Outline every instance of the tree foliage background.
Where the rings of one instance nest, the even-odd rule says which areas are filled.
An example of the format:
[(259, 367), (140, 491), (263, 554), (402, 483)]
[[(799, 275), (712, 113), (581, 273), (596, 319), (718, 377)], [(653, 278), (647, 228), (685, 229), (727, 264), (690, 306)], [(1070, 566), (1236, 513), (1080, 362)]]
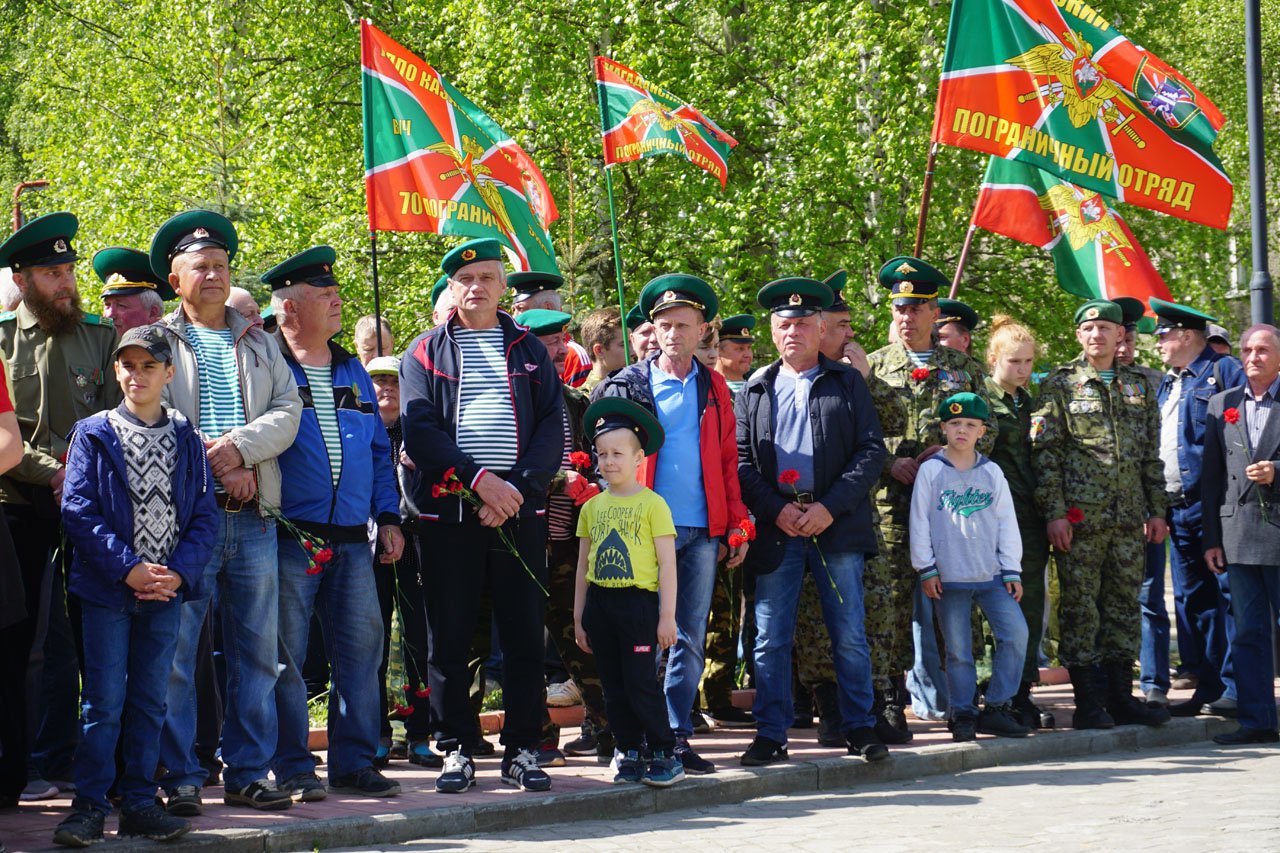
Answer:
[[(221, 210), (236, 221), (241, 235), (238, 281), (263, 295), (256, 274), (302, 248), (324, 241), (337, 247), (349, 322), (372, 307), (369, 242), (363, 200), (358, 19), (364, 16), (430, 62), (522, 144), (544, 171), (563, 215), (551, 228), (575, 311), (610, 301), (614, 280), (591, 57), (605, 52), (695, 104), (741, 142), (729, 158), (729, 188), (677, 157), (660, 157), (614, 168), (628, 300), (651, 276), (674, 269), (696, 272), (722, 290), (724, 314), (755, 310), (755, 290), (776, 276), (850, 270), (857, 323), (869, 348), (883, 342), (888, 313), (872, 282), (882, 261), (911, 247), (950, 5), (932, 0), (775, 3), (717, 0), (371, 0), (5, 0), (0, 18), (0, 188), (39, 177), (52, 187), (23, 197), (29, 214), (67, 208), (80, 216), (82, 253), (115, 244), (145, 248), (158, 223), (193, 204)], [(1122, 210), (1177, 298), (1205, 307), (1238, 331), (1247, 318), (1249, 236), (1242, 1), (1231, 0), (1100, 0), (1094, 5), (1125, 34), (1178, 67), (1219, 105), (1229, 119), (1216, 147), (1236, 184), (1235, 214), (1225, 233), (1127, 206)], [(1068, 322), (1076, 300), (1057, 289), (1047, 254), (980, 231), (960, 295), (986, 316), (1001, 310), (1029, 321), (1059, 359), (1076, 351)], [(384, 306), (402, 342), (426, 325), (439, 256), (455, 241), (424, 234), (380, 234), (379, 270)], [(945, 270), (954, 267), (985, 162), (977, 153), (945, 148), (940, 152), (924, 256)], [(1267, 172), (1280, 173), (1280, 97), (1275, 70), (1265, 69)], [(1280, 55), (1280, 0), (1263, 0), (1264, 61)], [(97, 284), (85, 265), (80, 279), (92, 305)], [(1269, 211), (1275, 234), (1280, 194), (1273, 185)]]

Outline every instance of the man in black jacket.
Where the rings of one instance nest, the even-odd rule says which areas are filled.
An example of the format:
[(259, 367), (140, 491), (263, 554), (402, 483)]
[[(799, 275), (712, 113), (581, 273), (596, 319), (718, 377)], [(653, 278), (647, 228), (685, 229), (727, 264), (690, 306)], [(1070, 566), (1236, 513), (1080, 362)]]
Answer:
[(865, 556), (877, 553), (869, 499), (887, 455), (868, 387), (859, 372), (821, 356), (822, 310), (831, 305), (832, 291), (816, 280), (789, 277), (766, 285), (759, 294), (759, 303), (770, 311), (773, 340), (782, 357), (750, 380), (736, 399), (740, 479), (744, 500), (757, 520), (758, 538), (745, 563), (756, 574), (755, 715), (758, 735), (742, 757), (742, 765), (755, 766), (787, 759), (786, 731), (793, 716), (791, 654), (801, 582), (806, 571), (814, 573), (831, 641), (839, 695), (838, 701), (849, 753), (874, 761), (888, 758), (888, 749), (875, 737), (869, 656), (864, 627), (862, 576)]
[[(492, 239), (470, 241), (449, 252), (441, 262), (456, 308), (446, 321), (410, 344), (401, 365), (402, 415), (406, 451), (416, 467), (412, 492), (422, 522), (418, 543), (427, 588), (431, 701), (439, 726), (437, 741), (446, 756), (436, 791), (458, 793), (474, 785), (472, 754), (480, 738), (468, 697), (468, 657), (482, 591), (487, 582), (504, 662), (504, 710), (502, 782), (526, 790), (549, 790), (550, 780), (538, 766), (533, 751), (539, 741), (543, 692), (544, 608), (547, 582), (545, 501), (551, 479), (559, 469), (564, 446), (561, 384), (544, 344), (497, 307), (507, 285), (500, 243)], [(479, 500), (478, 510), (463, 496), (469, 493)]]

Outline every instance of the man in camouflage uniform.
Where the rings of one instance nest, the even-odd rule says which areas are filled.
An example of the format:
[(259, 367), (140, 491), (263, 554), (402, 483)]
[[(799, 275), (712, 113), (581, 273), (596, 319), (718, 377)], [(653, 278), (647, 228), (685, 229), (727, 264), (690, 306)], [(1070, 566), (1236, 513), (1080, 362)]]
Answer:
[[(912, 488), (920, 462), (938, 450), (944, 441), (935, 409), (944, 398), (961, 391), (974, 392), (986, 401), (985, 374), (978, 362), (956, 350), (939, 345), (934, 328), (940, 313), (937, 301), (937, 289), (950, 281), (931, 265), (912, 257), (896, 257), (885, 264), (877, 275), (881, 285), (891, 290), (894, 329), (898, 340), (869, 355), (871, 373), (893, 388), (904, 408), (905, 424), (896, 435), (885, 429), (885, 442), (891, 454), (875, 500), (885, 547), (881, 557), (869, 563), (864, 577), (868, 637), (872, 652), (873, 687), (876, 691), (878, 718), (876, 731), (886, 742), (905, 743), (911, 738), (905, 719), (905, 708), (910, 699), (903, 673), (914, 665), (913, 604), (917, 577), (910, 560), (908, 526)], [(993, 415), (986, 420), (987, 433), (978, 443), (979, 452), (990, 453), (998, 428)], [(920, 609), (921, 631), (933, 632), (931, 609)], [(939, 696), (930, 703), (937, 710), (945, 710), (943, 683), (937, 685)]]
[[(46, 684), (47, 710), (38, 745), (47, 766), (31, 768), (50, 778), (71, 778), (70, 760), (78, 730), (76, 723), (78, 677), (72, 629), (63, 599), (62, 563), (55, 565), (52, 583), (45, 580), (50, 554), (60, 541), (60, 502), (65, 471), (66, 439), (77, 420), (120, 404), (121, 393), (112, 371), (116, 334), (110, 320), (81, 311), (75, 271), (78, 256), (72, 245), (79, 223), (70, 213), (53, 213), (33, 219), (0, 246), (0, 267), (10, 266), (22, 299), (14, 311), (0, 314), (0, 360), (7, 364), (16, 416), (24, 445), (23, 459), (0, 479), (0, 500), (11, 531), (24, 587), (26, 618), (7, 633), (23, 657), (37, 639), (37, 625), (45, 624), (44, 671), (29, 673), (26, 684)], [(40, 721), (24, 719), (29, 708), (16, 701), (10, 716), (15, 731), (32, 732)], [(3, 765), (21, 776), (33, 744), (24, 741)], [(0, 799), (20, 793), (26, 781), (0, 778)]]
[[(800, 686), (811, 692), (819, 713), (818, 742), (826, 746), (843, 746), (839, 711), (836, 702), (835, 670), (830, 653), (830, 640), (822, 616), (817, 588), (811, 575), (804, 579), (801, 589), (793, 654), (796, 677)], [(850, 308), (843, 296), (843, 288), (847, 282), (847, 271), (839, 270), (823, 281), (833, 292), (833, 303), (824, 313), (825, 332), (819, 348), (825, 357), (848, 364), (858, 370), (866, 380), (883, 433), (887, 436), (900, 436), (905, 428), (905, 410), (897, 392), (882, 379), (872, 374), (866, 352), (856, 341), (850, 319)], [(869, 641), (873, 672), (890, 670), (889, 643), (878, 639), (890, 636), (892, 621), (888, 610), (867, 606), (864, 623)], [(880, 521), (873, 505), (872, 516), (879, 552), (882, 556), (886, 550), (881, 532)], [(864, 579), (878, 570), (874, 565), (883, 561), (883, 556), (867, 558)]]
[(1052, 370), (1040, 387), (1040, 399), (1031, 419), (1033, 462), (1038, 481), (1036, 496), (1056, 558), (1061, 588), (1061, 659), (1067, 665), (1075, 693), (1074, 728), (1109, 728), (1118, 723), (1158, 725), (1170, 719), (1166, 709), (1150, 707), (1132, 695), (1132, 665), (1138, 654), (1140, 629), (1137, 599), (1144, 573), (1145, 542), (1161, 542), (1166, 534), (1166, 497), (1158, 444), (1161, 429), (1155, 389), (1143, 374), (1116, 361), (1116, 343), (1124, 328), (1122, 307), (1105, 300), (1092, 300), (1076, 311), (1077, 338), (1084, 351), (1078, 359)]

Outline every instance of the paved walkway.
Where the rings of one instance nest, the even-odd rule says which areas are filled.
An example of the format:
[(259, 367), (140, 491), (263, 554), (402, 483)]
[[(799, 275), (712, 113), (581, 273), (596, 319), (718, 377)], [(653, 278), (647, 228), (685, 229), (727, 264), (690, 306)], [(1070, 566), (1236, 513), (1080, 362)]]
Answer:
[(1201, 744), (1056, 762), (974, 770), (952, 776), (869, 785), (852, 789), (787, 795), (611, 822), (595, 821), (536, 827), (465, 839), (424, 840), (397, 846), (347, 850), (446, 851), (616, 851), (732, 850), (737, 851), (834, 851), (972, 850), (1135, 851), (1259, 851), (1280, 849), (1280, 750), (1272, 748), (1225, 750)]
[[(387, 773), (404, 787), (400, 797), (378, 800), (332, 795), (321, 803), (296, 804), (287, 812), (265, 813), (221, 804), (221, 788), (205, 789), (206, 815), (194, 820), (196, 832), (166, 850), (207, 848), (213, 850), (304, 849), (466, 834), (647, 812), (665, 812), (708, 803), (734, 803), (771, 794), (822, 790), (960, 771), (988, 765), (1035, 761), (1114, 750), (1203, 741), (1214, 731), (1234, 728), (1234, 723), (1179, 720), (1155, 731), (1125, 727), (1102, 733), (1047, 732), (1020, 741), (982, 737), (977, 744), (953, 745), (943, 723), (913, 722), (914, 743), (893, 749), (894, 759), (874, 766), (843, 757), (844, 751), (818, 747), (813, 729), (791, 731), (790, 762), (756, 771), (738, 767), (738, 758), (754, 733), (749, 730), (725, 730), (695, 738), (695, 747), (722, 770), (659, 792), (610, 785), (611, 774), (591, 758), (569, 758), (569, 766), (551, 770), (555, 789), (549, 794), (526, 794), (498, 784), (498, 758), (478, 760), (478, 786), (461, 795), (440, 795), (432, 789), (436, 773), (396, 762)], [(52, 849), (52, 830), (70, 808), (67, 798), (22, 804), (17, 811), (0, 814), (0, 839), (13, 851)], [(1055, 711), (1060, 726), (1071, 722), (1071, 693), (1067, 684), (1038, 687), (1035, 700)], [(108, 838), (114, 834), (115, 818), (107, 821)], [(567, 729), (563, 736), (567, 741), (577, 730)], [(936, 782), (924, 781), (922, 787), (932, 790)], [(125, 844), (111, 843), (111, 849), (125, 849)]]

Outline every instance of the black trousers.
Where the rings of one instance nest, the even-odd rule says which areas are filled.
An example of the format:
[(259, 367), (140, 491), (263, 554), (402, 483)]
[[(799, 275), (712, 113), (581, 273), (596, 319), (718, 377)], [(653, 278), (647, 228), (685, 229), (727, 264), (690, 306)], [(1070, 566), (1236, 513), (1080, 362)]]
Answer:
[(38, 582), (31, 584), (14, 542), (22, 543), (24, 555), (28, 558), (44, 539), (23, 528), (12, 515), (6, 517), (5, 508), (0, 508), (0, 570), (5, 594), (22, 600), (6, 600), (2, 605), (5, 617), (0, 628), (0, 807), (14, 805), (28, 781), (27, 756), (29, 748), (26, 692), (27, 664), (35, 631), (36, 613), (32, 606), (38, 606)]
[(603, 689), (606, 713), (619, 751), (641, 750), (642, 739), (646, 738), (650, 750), (672, 752), (676, 743), (669, 724), (664, 693), (658, 683), (655, 665), (657, 651), (658, 593), (633, 588), (607, 588), (589, 585), (583, 615), (583, 627), (588, 636)]
[(398, 700), (414, 707), (414, 712), (405, 722), (408, 740), (412, 743), (428, 740), (432, 732), (430, 702), (418, 699), (414, 694), (418, 687), (429, 683), (427, 621), (425, 598), (415, 535), (405, 530), (406, 543), (402, 557), (392, 566), (376, 562), (382, 553), (381, 544), (376, 549), (374, 574), (384, 626), (383, 649), (379, 672), (381, 723), (381, 738), (391, 738), (392, 730), (388, 716), (386, 680), (391, 636), (392, 615), (395, 608), (399, 608), (407, 692), (402, 690)]
[(442, 750), (458, 749), (469, 755), (481, 734), (469, 699), (470, 689), (468, 661), (482, 594), (487, 587), (503, 659), (503, 699), (505, 718), (501, 741), (510, 755), (520, 748), (532, 748), (539, 742), (545, 685), (543, 674), (547, 527), (544, 518), (527, 517), (510, 521), (504, 528), (523, 558), (524, 566), (503, 544), (496, 529), (483, 527), (474, 514), (467, 512), (460, 524), (428, 523), (419, 531), (418, 551), (426, 585), (431, 703), (438, 730), (435, 736)]

